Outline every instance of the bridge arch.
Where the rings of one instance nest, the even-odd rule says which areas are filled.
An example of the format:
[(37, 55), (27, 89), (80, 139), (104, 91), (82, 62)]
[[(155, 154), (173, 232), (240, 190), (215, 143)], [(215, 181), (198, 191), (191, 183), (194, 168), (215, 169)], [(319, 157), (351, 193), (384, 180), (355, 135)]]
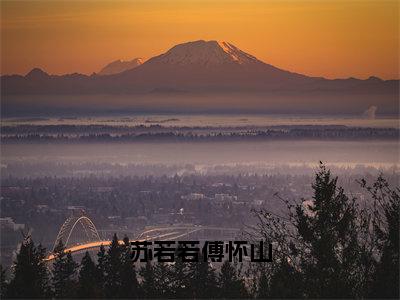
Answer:
[(78, 224), (81, 226), (89, 242), (90, 241), (100, 241), (100, 236), (93, 222), (86, 216), (83, 215), (79, 216), (71, 216), (64, 222), (59, 231), (53, 247), (53, 252), (60, 241), (63, 241), (65, 247), (66, 247), (72, 234), (72, 233)]

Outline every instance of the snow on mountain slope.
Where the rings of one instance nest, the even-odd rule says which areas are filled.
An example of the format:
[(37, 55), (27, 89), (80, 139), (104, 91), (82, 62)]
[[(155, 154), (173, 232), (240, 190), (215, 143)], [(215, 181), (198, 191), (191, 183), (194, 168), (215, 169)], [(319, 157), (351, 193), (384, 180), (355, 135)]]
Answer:
[(176, 45), (161, 55), (151, 58), (137, 68), (119, 74), (115, 74), (113, 80), (121, 86), (124, 85), (137, 90), (152, 90), (162, 88), (181, 90), (229, 90), (247, 89), (260, 90), (277, 88), (286, 84), (297, 85), (309, 81), (310, 77), (282, 70), (259, 60), (255, 57), (241, 50), (232, 44), (227, 42), (207, 41), (200, 40)]
[(233, 63), (243, 65), (263, 63), (254, 57), (242, 51), (233, 45), (227, 42), (208, 41), (200, 40), (197, 41), (180, 44), (173, 47), (165, 53), (149, 60), (149, 63), (158, 63), (184, 66), (187, 65), (193, 65), (209, 67), (225, 65)]
[(100, 75), (110, 75), (119, 73), (135, 68), (140, 65), (144, 63), (142, 58), (136, 58), (130, 61), (126, 61), (118, 60), (110, 63), (101, 69), (101, 71), (97, 74)]
[(240, 64), (259, 62), (255, 57), (249, 54), (242, 51), (232, 44), (222, 41), (223, 42), (218, 42), (218, 44), (225, 52), (229, 54), (232, 59)]

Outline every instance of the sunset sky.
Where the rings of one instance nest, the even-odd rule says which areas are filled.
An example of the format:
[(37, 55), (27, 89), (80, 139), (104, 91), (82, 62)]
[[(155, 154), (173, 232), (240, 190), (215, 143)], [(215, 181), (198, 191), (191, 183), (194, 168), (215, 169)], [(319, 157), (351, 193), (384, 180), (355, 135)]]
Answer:
[(241, 49), (268, 63), (284, 69), (310, 75), (331, 78), (342, 78), (351, 77), (366, 78), (373, 75), (386, 79), (399, 78), (399, 1), (293, 1), (263, 1), (259, 0), (225, 1), (195, 1), (185, 0), (133, 1), (1, 1), (1, 74), (25, 73), (34, 67), (39, 67), (53, 74), (78, 72), (88, 74), (99, 71), (105, 64), (117, 59), (148, 58), (166, 51), (175, 44), (200, 39), (229, 41)]

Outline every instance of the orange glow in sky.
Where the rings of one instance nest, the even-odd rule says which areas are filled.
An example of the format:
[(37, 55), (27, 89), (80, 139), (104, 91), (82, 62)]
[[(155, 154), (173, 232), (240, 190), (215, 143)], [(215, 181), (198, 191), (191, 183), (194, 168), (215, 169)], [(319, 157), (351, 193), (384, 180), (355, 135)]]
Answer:
[(179, 0), (139, 1), (1, 1), (1, 74), (25, 73), (34, 67), (39, 67), (53, 74), (78, 72), (88, 74), (99, 71), (105, 64), (118, 59), (128, 60), (137, 57), (149, 58), (164, 52), (177, 43), (202, 39), (228, 41), (263, 61), (284, 69), (309, 75), (331, 78), (342, 78), (351, 77), (366, 78), (373, 75), (386, 79), (399, 78), (399, 1), (346, 1), (342, 0), (328, 1), (267, 1), (255, 0), (217, 1)]

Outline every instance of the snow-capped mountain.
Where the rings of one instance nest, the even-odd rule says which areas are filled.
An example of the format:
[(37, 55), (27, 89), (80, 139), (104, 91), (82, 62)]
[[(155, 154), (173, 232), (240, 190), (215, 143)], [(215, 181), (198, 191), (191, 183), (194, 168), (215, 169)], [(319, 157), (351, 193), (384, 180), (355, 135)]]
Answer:
[(110, 75), (120, 73), (129, 70), (133, 69), (143, 64), (143, 59), (141, 58), (136, 58), (134, 59), (129, 61), (117, 60), (108, 64), (101, 69), (98, 74), (99, 75)]
[(223, 65), (233, 63), (243, 65), (243, 66), (263, 63), (253, 56), (242, 51), (233, 45), (227, 42), (207, 41), (200, 40), (177, 45), (176, 45), (165, 53), (152, 59), (150, 63), (160, 63), (176, 65), (180, 66), (191, 65), (210, 67)]
[(161, 89), (194, 90), (220, 89), (224, 90), (253, 89), (257, 90), (280, 86), (287, 84), (296, 85), (314, 81), (314, 78), (282, 70), (259, 60), (253, 56), (241, 50), (229, 42), (206, 41), (200, 40), (176, 45), (163, 54), (150, 59), (137, 68), (112, 76), (119, 84), (129, 85), (130, 89), (150, 91), (154, 89)]
[[(368, 107), (378, 106), (381, 111), (392, 112), (398, 110), (399, 80), (383, 80), (373, 77), (363, 80), (353, 78), (331, 80), (303, 75), (283, 70), (260, 60), (228, 42), (206, 41), (200, 40), (175, 45), (164, 53), (154, 57), (137, 66), (140, 61), (133, 61), (134, 69), (125, 70), (126, 63), (118, 61), (111, 64), (102, 73), (116, 73), (105, 76), (97, 74), (89, 76), (78, 74), (60, 75), (50, 75), (38, 69), (34, 69), (25, 76), (20, 75), (2, 76), (1, 81), (3, 99), (12, 106), (14, 95), (24, 95), (28, 97), (32, 95), (58, 95), (94, 96), (97, 100), (97, 95), (125, 95), (131, 100), (147, 95), (165, 100), (164, 95), (181, 97), (183, 103), (174, 105), (190, 106), (194, 104), (186, 100), (189, 95), (207, 95), (207, 102), (210, 107), (218, 105), (222, 107), (240, 106), (249, 107), (251, 98), (253, 102), (252, 107), (256, 110), (260, 107), (278, 110), (287, 107), (296, 111), (305, 111), (318, 109), (331, 112), (354, 111), (364, 112)], [(223, 94), (227, 102), (220, 102), (212, 100), (215, 95), (219, 97)]]

